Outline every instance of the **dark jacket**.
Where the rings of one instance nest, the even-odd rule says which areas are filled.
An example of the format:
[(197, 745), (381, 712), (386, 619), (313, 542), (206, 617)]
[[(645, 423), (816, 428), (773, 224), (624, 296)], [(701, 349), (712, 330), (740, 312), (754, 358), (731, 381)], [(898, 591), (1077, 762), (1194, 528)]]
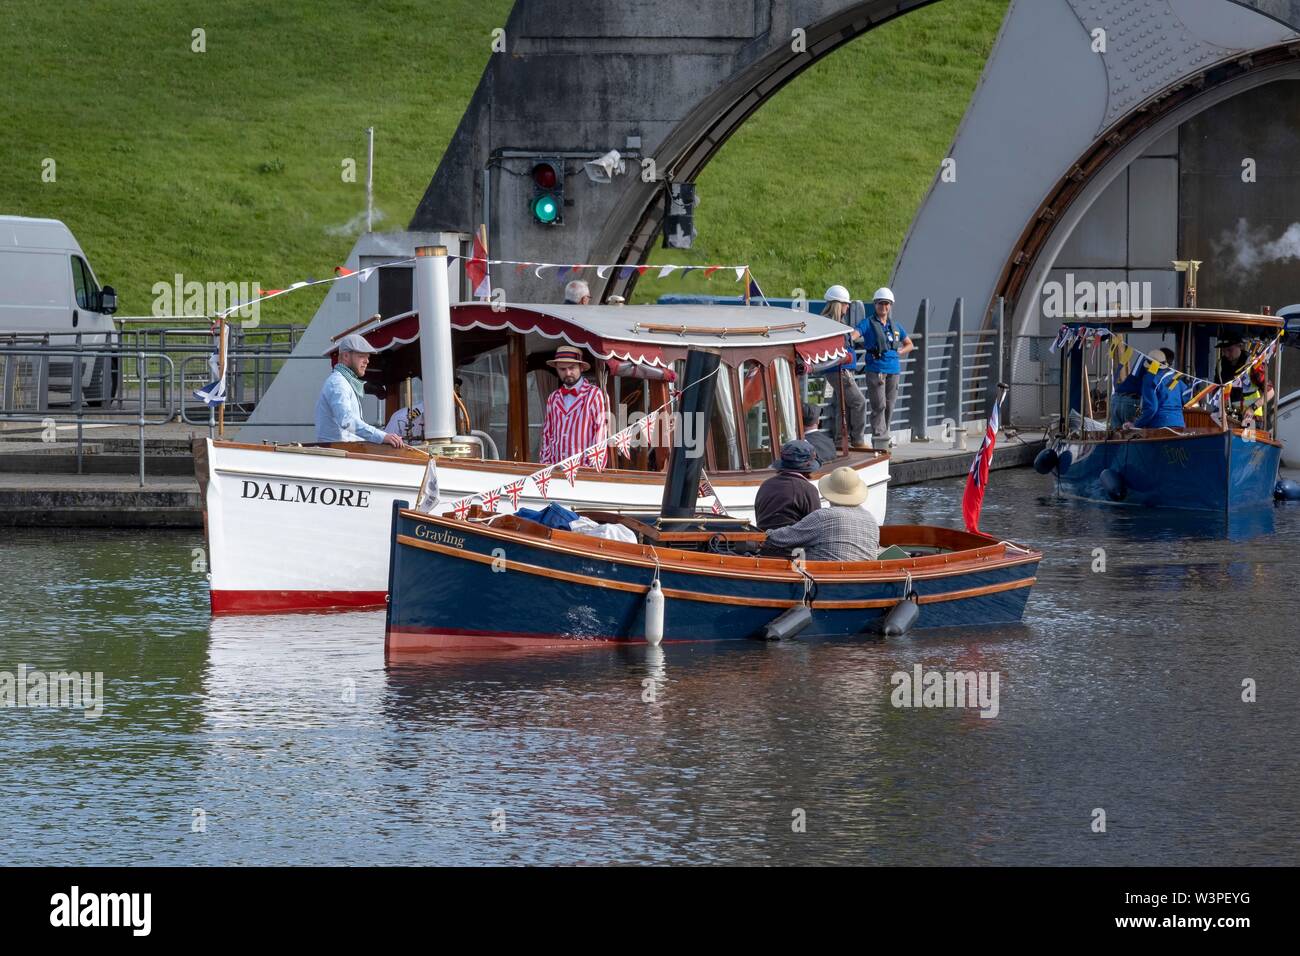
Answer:
[(834, 441), (824, 430), (810, 430), (805, 433), (804, 439), (811, 444), (819, 462), (823, 465), (840, 457), (840, 452)]
[(792, 525), (821, 506), (821, 498), (816, 486), (799, 472), (779, 471), (761, 485), (756, 495), (755, 504), (756, 522), (759, 529), (767, 531)]

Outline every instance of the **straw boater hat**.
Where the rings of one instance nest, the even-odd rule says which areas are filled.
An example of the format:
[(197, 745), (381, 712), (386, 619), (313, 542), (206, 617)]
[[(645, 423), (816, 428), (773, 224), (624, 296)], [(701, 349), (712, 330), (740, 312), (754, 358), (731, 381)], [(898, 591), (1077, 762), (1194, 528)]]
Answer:
[(556, 351), (553, 359), (547, 361), (546, 364), (553, 367), (562, 363), (575, 363), (580, 365), (584, 370), (588, 370), (591, 366), (584, 360), (582, 351), (576, 347), (566, 346), (560, 346)]
[(818, 489), (824, 497), (833, 504), (849, 506), (860, 505), (868, 497), (868, 488), (852, 468), (842, 465), (818, 481)]

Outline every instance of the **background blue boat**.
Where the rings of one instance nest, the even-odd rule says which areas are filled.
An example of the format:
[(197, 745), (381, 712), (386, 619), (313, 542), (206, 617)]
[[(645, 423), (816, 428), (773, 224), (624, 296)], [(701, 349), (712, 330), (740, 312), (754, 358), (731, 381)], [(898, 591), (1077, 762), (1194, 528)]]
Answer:
[[(1067, 470), (1057, 473), (1057, 492), (1069, 497), (1153, 507), (1221, 511), (1232, 511), (1271, 505), (1281, 454), (1281, 444), (1267, 439), (1246, 440), (1239, 431), (1103, 441), (1065, 441), (1059, 446), (1058, 455), (1069, 455)], [(1122, 484), (1115, 486), (1113, 478), (1103, 482), (1102, 473), (1108, 470)], [(1118, 487), (1121, 497), (1114, 497), (1112, 491)]]
[[(1065, 497), (1138, 506), (1226, 513), (1268, 506), (1273, 502), (1283, 445), (1274, 435), (1277, 416), (1277, 395), (1258, 404), (1261, 414), (1246, 414), (1253, 427), (1248, 430), (1221, 408), (1222, 382), (1217, 382), (1219, 348), (1232, 339), (1256, 343), (1258, 360), (1274, 390), (1281, 376), (1280, 320), (1272, 316), (1192, 308), (1155, 310), (1145, 315), (1075, 317), (1062, 325), (1056, 344), (1061, 347), (1061, 413), (1035, 466), (1041, 473), (1055, 473), (1057, 492)], [(1171, 367), (1189, 381), (1192, 392), (1181, 411), (1182, 426), (1125, 429), (1110, 409), (1125, 347), (1131, 351), (1131, 367), (1143, 370), (1155, 348), (1166, 348), (1173, 356)]]

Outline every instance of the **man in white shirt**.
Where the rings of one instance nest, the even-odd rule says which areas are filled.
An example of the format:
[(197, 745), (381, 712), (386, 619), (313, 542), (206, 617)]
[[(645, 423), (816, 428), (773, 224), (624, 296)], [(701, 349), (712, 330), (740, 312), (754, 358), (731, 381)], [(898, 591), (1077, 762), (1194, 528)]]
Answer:
[(362, 416), (361, 401), (364, 391), (364, 377), (371, 356), (376, 351), (360, 334), (354, 333), (344, 337), (339, 343), (339, 360), (323, 385), (315, 409), (316, 437), (318, 442), (361, 442), (382, 443), (401, 448), (406, 444), (399, 435), (386, 433), (366, 422)]

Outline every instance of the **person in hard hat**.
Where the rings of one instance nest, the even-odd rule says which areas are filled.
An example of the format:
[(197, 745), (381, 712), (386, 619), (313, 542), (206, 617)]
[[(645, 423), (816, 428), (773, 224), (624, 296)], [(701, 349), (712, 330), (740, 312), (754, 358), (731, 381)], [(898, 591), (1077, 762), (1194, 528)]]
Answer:
[(864, 376), (871, 407), (871, 431), (874, 442), (886, 441), (890, 446), (895, 442), (889, 437), (901, 370), (901, 358), (913, 350), (914, 345), (907, 333), (892, 317), (895, 296), (889, 288), (883, 287), (876, 290), (873, 296), (874, 313), (856, 327), (862, 337), (865, 356)]
[(584, 280), (576, 279), (569, 282), (565, 287), (564, 304), (590, 305), (591, 296), (588, 284)]
[(868, 487), (851, 467), (841, 466), (819, 480), (817, 488), (830, 505), (812, 512), (792, 525), (768, 532), (766, 542), (768, 546), (789, 549), (803, 547), (805, 560), (848, 561), (875, 561), (879, 552), (879, 525), (869, 510), (861, 506), (868, 498)]
[(361, 401), (364, 391), (364, 377), (372, 354), (376, 351), (359, 333), (351, 333), (338, 342), (339, 360), (323, 384), (315, 409), (316, 441), (321, 442), (360, 442), (381, 443), (400, 448), (406, 444), (399, 435), (389, 434), (365, 421), (362, 414)]
[(857, 364), (855, 348), (860, 346), (861, 334), (855, 326), (865, 315), (865, 306), (860, 301), (854, 302), (845, 286), (837, 284), (829, 287), (824, 296), (826, 304), (822, 314), (850, 327), (849, 334), (849, 361), (829, 374), (835, 376), (833, 384), (838, 393), (844, 394), (849, 443), (854, 446), (863, 445), (867, 414), (866, 401), (856, 381)]
[(1175, 380), (1176, 370), (1170, 365), (1173, 353), (1163, 348), (1156, 348), (1149, 357), (1159, 364), (1155, 371), (1147, 368), (1141, 379), (1141, 413), (1136, 419), (1125, 424), (1124, 428), (1182, 428), (1185, 424), (1183, 409), (1187, 396), (1184, 383)]
[(1222, 383), (1232, 382), (1248, 371), (1245, 382), (1234, 386), (1229, 397), (1229, 411), (1243, 423), (1253, 415), (1257, 427), (1263, 424), (1265, 404), (1273, 399), (1275, 392), (1267, 378), (1266, 361), (1251, 367), (1252, 358), (1242, 337), (1238, 333), (1228, 332), (1216, 342), (1220, 357), (1216, 371), (1217, 380)]

